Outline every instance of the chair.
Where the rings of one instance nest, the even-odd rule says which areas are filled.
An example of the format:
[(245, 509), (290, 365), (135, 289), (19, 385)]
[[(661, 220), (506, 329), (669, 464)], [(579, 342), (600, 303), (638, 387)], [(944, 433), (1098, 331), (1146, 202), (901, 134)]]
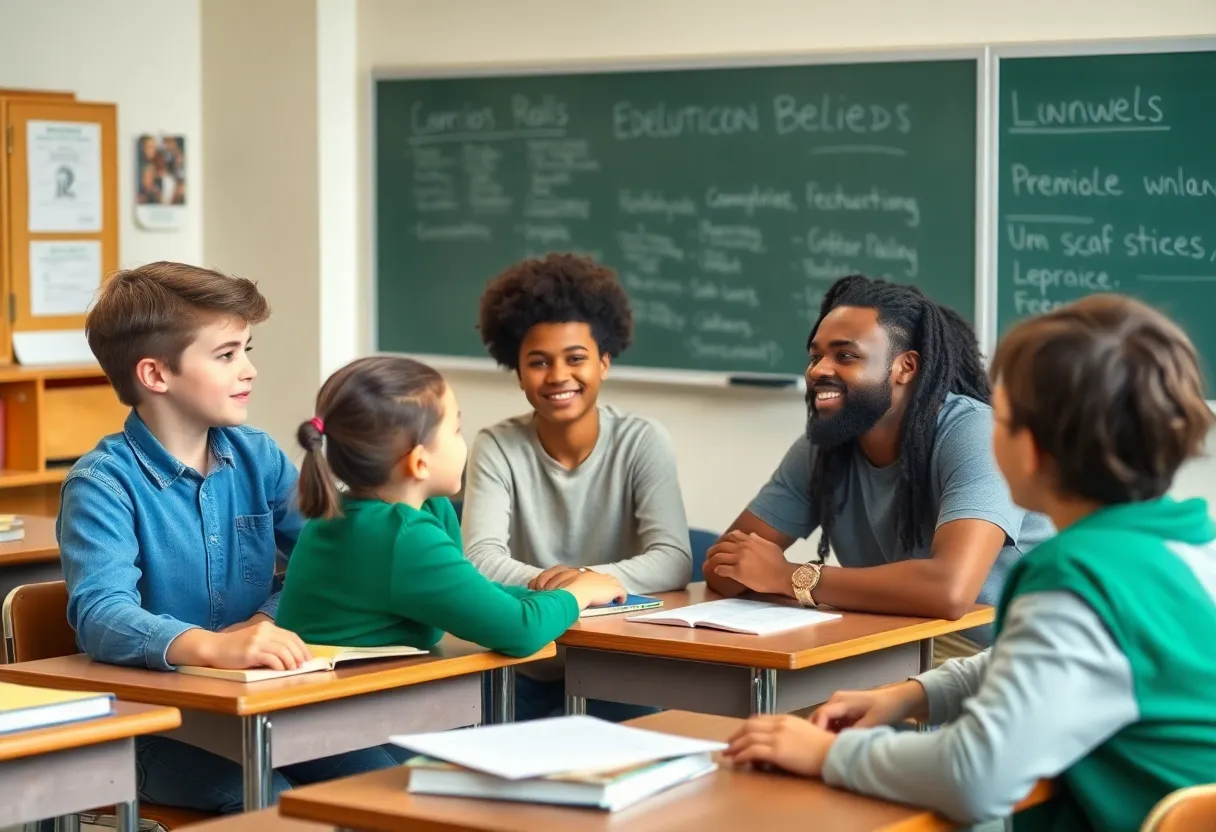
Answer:
[(1195, 830), (1205, 830), (1216, 829), (1216, 784), (1209, 784), (1190, 787), (1176, 790), (1159, 801), (1145, 820), (1141, 828), (1141, 832), (1191, 832)]
[[(65, 581), (20, 585), (12, 590), (4, 601), (1, 612), (7, 662), (30, 661), (74, 654), (78, 652), (75, 635), (67, 620), (68, 596)], [(146, 803), (140, 803), (140, 822), (149, 822), (167, 831), (213, 818), (216, 814)], [(105, 807), (86, 815), (91, 823), (107, 820), (114, 826), (114, 807)]]
[(703, 529), (690, 528), (689, 533), (690, 546), (693, 560), (692, 582), (698, 582), (704, 580), (703, 569), (707, 556), (708, 549), (717, 541), (720, 535)]

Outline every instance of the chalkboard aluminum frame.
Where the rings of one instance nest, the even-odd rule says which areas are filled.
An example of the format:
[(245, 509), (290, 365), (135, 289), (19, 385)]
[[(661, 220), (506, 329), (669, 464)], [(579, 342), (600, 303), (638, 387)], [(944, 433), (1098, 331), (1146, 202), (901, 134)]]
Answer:
[[(986, 247), (991, 259), (985, 269), (992, 277), (992, 290), (987, 298), (991, 308), (985, 311), (991, 322), (990, 335), (991, 343), (980, 340), (988, 355), (995, 346), (997, 323), (998, 240), (1000, 231), (999, 201), (1000, 137), (1000, 64), (1003, 59), (1050, 57), (1078, 57), (1135, 54), (1166, 54), (1186, 52), (1216, 52), (1216, 37), (1179, 37), (1055, 42), (1032, 42), (995, 45), (989, 48), (990, 65), (986, 73), (990, 86), (988, 97), (991, 123), (987, 132), (992, 142), (992, 151), (988, 159), (989, 169), (986, 176), (990, 183), (987, 235), (990, 239)], [(1208, 400), (1209, 407), (1216, 411), (1216, 400)]]
[[(379, 343), (377, 298), (378, 274), (376, 231), (377, 227), (376, 86), (380, 81), (622, 72), (906, 62), (973, 60), (976, 65), (976, 145), (975, 298), (974, 321), (981, 346), (996, 342), (996, 273), (988, 271), (996, 263), (991, 228), (995, 228), (994, 163), (990, 163), (995, 147), (992, 129), (1000, 100), (991, 97), (996, 85), (989, 76), (995, 66), (990, 46), (976, 46), (863, 50), (837, 50), (809, 53), (767, 53), (744, 55), (694, 55), (677, 57), (544, 62), (431, 65), (373, 68), (368, 83), (368, 119), (365, 150), (368, 154), (370, 180), (366, 198), (369, 277), (366, 283), (370, 348), (376, 352)], [(618, 365), (613, 368), (613, 379), (632, 382), (751, 389), (756, 387), (739, 382), (752, 379), (762, 387), (781, 386), (800, 393), (806, 389), (804, 377), (769, 374), (748, 374), (744, 379), (733, 373), (694, 370), (643, 368)], [(441, 370), (499, 371), (492, 359), (435, 354), (413, 353), (408, 354)]]

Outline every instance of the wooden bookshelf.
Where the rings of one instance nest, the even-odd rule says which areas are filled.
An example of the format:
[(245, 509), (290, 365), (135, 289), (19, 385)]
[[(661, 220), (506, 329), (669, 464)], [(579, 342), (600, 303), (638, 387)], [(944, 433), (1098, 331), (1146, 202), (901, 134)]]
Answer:
[(100, 368), (96, 365), (32, 367), (0, 366), (0, 400), (3, 404), (4, 457), (0, 462), (0, 513), (55, 515), (58, 509), (60, 484), (75, 461), (94, 447), (102, 436), (121, 431), (128, 409), (120, 403)]

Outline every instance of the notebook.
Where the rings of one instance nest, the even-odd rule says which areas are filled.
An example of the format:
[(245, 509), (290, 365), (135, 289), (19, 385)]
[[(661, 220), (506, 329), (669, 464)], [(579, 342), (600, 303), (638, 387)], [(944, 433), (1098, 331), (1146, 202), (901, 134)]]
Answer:
[(114, 694), (89, 692), (63, 691), (5, 683), (0, 683), (0, 734), (33, 729), (113, 715)]
[(617, 811), (673, 787), (713, 772), (718, 767), (709, 751), (615, 769), (564, 773), (520, 780), (511, 780), (471, 770), (425, 756), (418, 756), (405, 762), (411, 771), (408, 789), (411, 793), (577, 806)]
[(332, 671), (341, 662), (425, 655), (428, 651), (406, 646), (366, 647), (343, 647), (316, 645), (307, 645), (313, 658), (293, 670), (277, 670), (266, 668), (238, 669), (225, 669), (197, 666), (178, 666), (177, 673), (242, 682), (256, 682), (322, 671)]
[(643, 610), (661, 607), (664, 603), (656, 598), (629, 594), (624, 602), (616, 601), (609, 604), (589, 607), (580, 612), (580, 618), (595, 617)]
[(391, 736), (390, 741), (420, 755), (506, 780), (523, 780), (577, 772), (609, 771), (675, 758), (724, 750), (725, 743), (681, 737), (609, 722), (585, 714), (470, 728), (462, 730)]
[(25, 538), (24, 522), (21, 518), (10, 514), (8, 515), (0, 515), (0, 542), (12, 542), (21, 540)]
[(722, 599), (688, 606), (671, 610), (630, 617), (630, 621), (674, 626), (711, 628), (739, 634), (767, 635), (808, 626), (839, 618), (841, 614), (746, 599)]

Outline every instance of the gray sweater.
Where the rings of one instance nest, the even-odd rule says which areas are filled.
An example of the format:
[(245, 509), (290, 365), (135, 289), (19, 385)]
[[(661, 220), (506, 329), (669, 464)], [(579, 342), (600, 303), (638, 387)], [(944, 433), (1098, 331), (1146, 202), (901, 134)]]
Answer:
[(1011, 604), (1003, 632), (993, 648), (966, 659), (955, 659), (917, 678), (928, 695), (930, 723), (946, 725), (929, 733), (899, 732), (889, 727), (847, 730), (839, 735), (826, 760), (822, 778), (826, 783), (895, 801), (931, 807), (956, 820), (969, 823), (1008, 815), (1039, 779), (1055, 777), (1139, 716), (1130, 664), (1096, 614), (1075, 595), (1065, 592), (1043, 592), (1020, 597)]
[[(827, 756), (822, 777), (827, 783), (895, 801), (932, 807), (959, 821), (970, 822), (1007, 815), (1038, 779), (1057, 777), (1125, 727), (1140, 720), (1140, 706), (1130, 663), (1097, 613), (1077, 595), (1062, 591), (1047, 591), (1018, 596), (1009, 607), (1001, 635), (992, 649), (967, 659), (950, 661), (916, 678), (927, 692), (930, 722), (944, 727), (929, 733), (898, 732), (889, 727), (842, 731)], [(1216, 599), (1216, 544), (1193, 546), (1171, 541), (1169, 548), (1193, 573), (1210, 598)], [(1169, 610), (1154, 610), (1149, 614), (1169, 617)]]
[(522, 586), (544, 570), (557, 565), (586, 566), (616, 576), (630, 592), (643, 594), (683, 588), (691, 578), (692, 563), (686, 517), (670, 437), (658, 423), (605, 406), (599, 408), (600, 429), (596, 445), (586, 460), (569, 472), (546, 453), (538, 439), (531, 414), (506, 420), (477, 434), (469, 458), (462, 522), (466, 556), (488, 579)]

